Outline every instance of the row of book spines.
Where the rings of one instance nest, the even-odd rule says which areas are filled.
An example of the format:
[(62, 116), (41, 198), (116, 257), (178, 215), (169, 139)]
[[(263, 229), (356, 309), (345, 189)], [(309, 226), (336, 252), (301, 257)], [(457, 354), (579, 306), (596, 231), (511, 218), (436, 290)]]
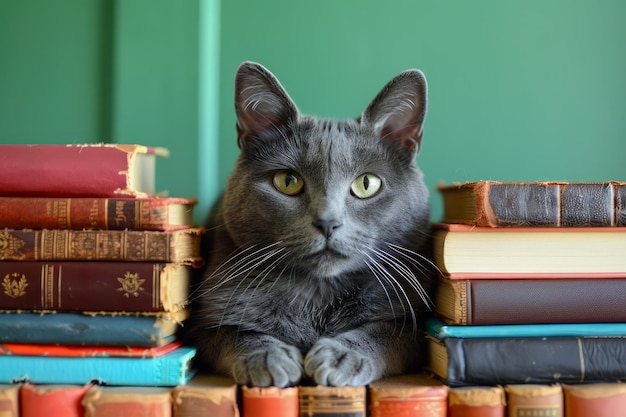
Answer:
[(40, 386), (27, 383), (0, 387), (0, 412), (3, 417), (60, 416), (66, 417), (122, 415), (129, 417), (149, 415), (155, 417), (176, 417), (202, 415), (221, 417), (266, 417), (279, 415), (283, 417), (338, 415), (356, 417), (382, 417), (404, 415), (419, 417), (474, 417), (537, 416), (576, 417), (589, 416), (600, 417), (620, 415), (626, 410), (626, 384), (562, 385), (521, 385), (486, 387), (450, 388), (414, 387), (413, 392), (421, 393), (407, 396), (407, 389), (375, 391), (370, 387), (370, 398), (366, 399), (366, 387), (295, 387), (282, 389), (274, 388), (244, 388), (238, 401), (238, 387), (224, 378), (218, 378), (218, 382), (213, 386), (183, 385), (174, 388), (77, 386)]

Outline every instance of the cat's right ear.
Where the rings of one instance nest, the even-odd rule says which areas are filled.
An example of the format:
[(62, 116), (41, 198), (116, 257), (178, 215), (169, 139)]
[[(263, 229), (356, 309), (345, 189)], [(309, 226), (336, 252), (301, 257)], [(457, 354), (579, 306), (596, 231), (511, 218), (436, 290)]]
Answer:
[(237, 119), (238, 143), (239, 147), (243, 148), (247, 141), (253, 141), (270, 135), (274, 132), (279, 133), (291, 122), (296, 120), (298, 115), (297, 108), (287, 93), (273, 74), (261, 65), (253, 62), (243, 62), (237, 71), (235, 79), (235, 107)]

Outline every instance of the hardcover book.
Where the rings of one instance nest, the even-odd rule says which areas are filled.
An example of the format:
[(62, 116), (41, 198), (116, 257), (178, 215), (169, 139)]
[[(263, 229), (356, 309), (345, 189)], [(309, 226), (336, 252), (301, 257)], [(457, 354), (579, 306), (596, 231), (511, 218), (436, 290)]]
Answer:
[(185, 385), (180, 385), (174, 388), (172, 392), (173, 404), (173, 417), (203, 417), (207, 416), (216, 417), (240, 417), (237, 397), (238, 391), (238, 387), (234, 380), (230, 378), (212, 375), (201, 374), (197, 374)]
[(438, 224), (434, 230), (433, 256), (435, 264), (445, 273), (452, 275), (458, 274), (465, 278), (484, 278), (489, 274), (516, 276), (546, 277), (557, 274), (592, 274), (596, 276), (626, 276), (626, 232), (626, 228), (608, 227), (565, 228), (533, 227), (501, 228), (479, 227), (457, 224)]
[(8, 385), (0, 384), (0, 416), (5, 417), (20, 417), (20, 412), (19, 393), (21, 388), (21, 384), (14, 384)]
[(626, 337), (565, 337), (531, 338), (449, 338), (442, 340), (427, 336), (428, 351), (427, 368), (452, 386), (534, 384), (616, 382), (626, 379), (626, 361), (622, 353), (626, 350)]
[[(174, 341), (179, 324), (188, 316), (188, 310), (183, 310), (176, 313), (168, 313), (149, 315), (97, 314), (65, 313), (56, 313), (46, 314), (22, 312), (6, 312), (0, 313), (0, 343), (49, 344), (58, 344), (82, 346), (88, 345), (103, 346), (127, 346), (150, 347), (162, 346)], [(172, 318), (164, 314), (172, 314)]]
[(198, 200), (183, 198), (87, 198), (19, 197), (0, 197), (0, 228), (21, 229), (59, 229), (144, 230), (168, 231), (188, 228), (193, 225), (193, 209)]
[(439, 280), (435, 292), (435, 314), (448, 324), (469, 325), (522, 324), (557, 323), (613, 323), (626, 322), (626, 310), (623, 303), (626, 298), (626, 278), (599, 279), (593, 278), (589, 279), (577, 278), (569, 279), (537, 279)]
[(174, 351), (162, 356), (151, 358), (108, 357), (60, 357), (38, 356), (20, 356), (0, 355), (0, 383), (12, 383), (24, 381), (29, 381), (35, 384), (84, 384), (92, 382), (108, 385), (122, 386), (126, 385), (139, 386), (174, 386), (186, 383), (193, 374), (191, 362), (196, 350), (190, 347), (180, 347)]
[(267, 387), (263, 388), (242, 386), (242, 414), (246, 417), (273, 417), (277, 416), (286, 417), (298, 417), (298, 387), (279, 388), (275, 387)]
[(84, 417), (110, 417), (114, 416), (133, 417), (171, 417), (172, 410), (170, 390), (165, 388), (145, 387), (107, 387), (95, 386), (87, 392), (82, 401), (85, 411)]
[(138, 262), (68, 262), (6, 261), (0, 263), (0, 310), (120, 312), (153, 313), (176, 313), (186, 308), (191, 276), (191, 268), (180, 264)]
[(156, 191), (155, 180), (155, 156), (168, 156), (168, 151), (163, 148), (153, 148), (140, 145), (122, 144), (93, 144), (75, 145), (53, 144), (19, 145), (0, 145), (0, 196), (55, 197), (146, 197), (154, 195)]
[(565, 417), (612, 417), (626, 415), (626, 384), (622, 383), (600, 383), (596, 384), (563, 385), (565, 409)]
[(467, 387), (457, 387), (449, 389), (448, 400), (448, 417), (505, 417), (506, 411), (506, 400), (503, 386), (469, 386)]
[(28, 383), (22, 385), (20, 392), (21, 412), (20, 417), (83, 417), (84, 410), (81, 402), (86, 392), (90, 389), (92, 385), (88, 384), (80, 386), (68, 385), (35, 385)]
[(597, 182), (516, 182), (479, 181), (440, 186), (439, 191), (443, 197), (444, 213), (443, 223), (462, 223), (476, 226), (497, 227), (522, 227), (526, 226), (557, 227), (587, 227), (626, 226), (626, 183), (617, 181)]
[(42, 356), (59, 357), (125, 357), (148, 358), (159, 357), (172, 352), (181, 346), (183, 342), (175, 341), (167, 345), (153, 348), (147, 347), (123, 346), (73, 346), (56, 344), (52, 345), (19, 344), (11, 343), (0, 344), (0, 355)]
[[(367, 388), (363, 386), (346, 386), (340, 387), (318, 386), (300, 386), (298, 395), (299, 397), (299, 417), (320, 417), (332, 415), (339, 415), (343, 417), (365, 417), (367, 410)], [(248, 411), (244, 409), (246, 417)]]
[(77, 230), (55, 229), (34, 230), (28, 229), (17, 230), (9, 229), (0, 230), (0, 261), (12, 260), (19, 261), (128, 261), (180, 263), (190, 265), (200, 266), (204, 261), (200, 253), (200, 240), (204, 229), (198, 228), (187, 228), (187, 229), (168, 232), (161, 231), (105, 230)]
[(508, 408), (507, 413), (507, 417), (515, 417), (528, 415), (533, 416), (537, 415), (542, 416), (559, 417), (563, 417), (563, 393), (560, 385), (516, 384), (518, 385), (507, 385), (505, 389)]
[(447, 410), (448, 386), (426, 374), (404, 375), (384, 378), (373, 382), (369, 385), (369, 408), (371, 417), (447, 417)]

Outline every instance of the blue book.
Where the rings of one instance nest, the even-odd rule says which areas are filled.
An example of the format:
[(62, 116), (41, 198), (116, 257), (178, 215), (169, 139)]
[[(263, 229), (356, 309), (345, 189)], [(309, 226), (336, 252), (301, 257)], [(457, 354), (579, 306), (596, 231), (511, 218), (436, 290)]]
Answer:
[(614, 336), (626, 336), (626, 323), (591, 323), (559, 324), (525, 324), (503, 325), (447, 325), (435, 318), (430, 317), (425, 321), (425, 328), (428, 333), (440, 340), (448, 338), (500, 338), (543, 337), (591, 337)]
[(16, 313), (2, 312), (0, 316), (0, 343), (55, 344), (103, 346), (131, 346), (154, 347), (165, 345), (175, 340), (178, 324), (167, 317), (155, 316), (97, 315), (85, 315), (78, 313), (59, 313), (49, 314), (27, 313)]
[(195, 348), (187, 347), (181, 347), (176, 350), (163, 356), (150, 358), (104, 357), (65, 357), (0, 355), (0, 383), (14, 383), (24, 381), (28, 381), (35, 384), (73, 384), (80, 385), (92, 382), (109, 385), (158, 386), (173, 386), (185, 384), (194, 373), (190, 363), (196, 352)]

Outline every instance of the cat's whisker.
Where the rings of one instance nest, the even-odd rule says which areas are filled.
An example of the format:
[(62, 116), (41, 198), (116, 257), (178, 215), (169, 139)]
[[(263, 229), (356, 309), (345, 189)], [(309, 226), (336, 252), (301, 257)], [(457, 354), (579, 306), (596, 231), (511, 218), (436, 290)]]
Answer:
[(429, 269), (420, 263), (418, 259), (426, 262), (430, 268), (434, 270), (441, 276), (443, 276), (443, 273), (437, 266), (434, 262), (423, 255), (415, 251), (399, 245), (388, 242), (386, 242), (387, 246), (407, 259), (414, 265), (418, 268), (423, 272), (428, 273)]

